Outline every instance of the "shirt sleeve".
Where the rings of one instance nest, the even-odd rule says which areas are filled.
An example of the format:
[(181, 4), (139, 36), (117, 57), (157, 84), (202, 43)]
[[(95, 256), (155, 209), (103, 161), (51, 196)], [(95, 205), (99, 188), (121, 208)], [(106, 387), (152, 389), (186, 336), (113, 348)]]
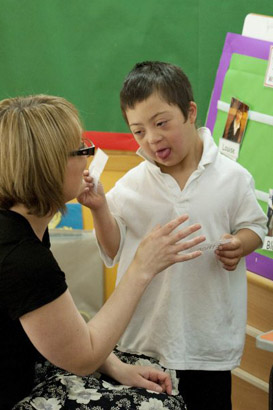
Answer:
[(67, 287), (64, 274), (58, 265), (50, 250), (41, 244), (34, 241), (25, 241), (14, 248), (5, 259), (2, 269), (0, 288), (1, 305), (7, 310), (10, 317), (14, 320), (29, 312), (34, 310), (54, 300), (66, 291)]
[(232, 234), (234, 234), (240, 230), (245, 228), (249, 229), (253, 231), (260, 237), (263, 243), (267, 230), (266, 226), (267, 220), (266, 216), (259, 204), (256, 198), (254, 186), (254, 181), (252, 176), (249, 181), (246, 185), (246, 190), (244, 190), (244, 194), (239, 202), (237, 211), (233, 213), (234, 217), (232, 223)]

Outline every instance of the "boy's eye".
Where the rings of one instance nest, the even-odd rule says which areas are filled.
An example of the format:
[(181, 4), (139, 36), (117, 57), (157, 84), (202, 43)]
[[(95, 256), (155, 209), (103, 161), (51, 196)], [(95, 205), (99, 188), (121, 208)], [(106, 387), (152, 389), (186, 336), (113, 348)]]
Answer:
[(139, 136), (140, 136), (144, 133), (143, 132), (142, 130), (136, 130), (132, 131), (134, 135)]
[(156, 125), (160, 127), (165, 125), (167, 122), (168, 121), (159, 121), (159, 123), (158, 121)]

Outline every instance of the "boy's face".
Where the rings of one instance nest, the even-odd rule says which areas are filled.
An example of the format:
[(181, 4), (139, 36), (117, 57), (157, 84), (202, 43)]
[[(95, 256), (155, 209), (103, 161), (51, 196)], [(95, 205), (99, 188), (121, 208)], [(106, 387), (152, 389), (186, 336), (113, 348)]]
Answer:
[(183, 163), (184, 160), (189, 157), (194, 150), (194, 145), (196, 141), (196, 133), (195, 123), (197, 110), (194, 102), (190, 102), (189, 114), (186, 123), (182, 112), (177, 105), (171, 105), (167, 102), (157, 93), (154, 93), (145, 100), (136, 104), (133, 109), (127, 109), (126, 113), (129, 126), (136, 140), (145, 153), (153, 160), (157, 163), (163, 172), (170, 172), (170, 167), (176, 167)]

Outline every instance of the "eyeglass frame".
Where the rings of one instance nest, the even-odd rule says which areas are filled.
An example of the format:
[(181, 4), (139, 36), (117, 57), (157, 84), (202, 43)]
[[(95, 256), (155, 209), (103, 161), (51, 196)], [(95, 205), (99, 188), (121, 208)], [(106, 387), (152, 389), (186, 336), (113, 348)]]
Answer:
[(71, 157), (78, 156), (93, 156), (95, 152), (95, 145), (90, 141), (92, 145), (90, 146), (84, 147), (74, 151), (70, 152), (69, 156), (73, 156)]

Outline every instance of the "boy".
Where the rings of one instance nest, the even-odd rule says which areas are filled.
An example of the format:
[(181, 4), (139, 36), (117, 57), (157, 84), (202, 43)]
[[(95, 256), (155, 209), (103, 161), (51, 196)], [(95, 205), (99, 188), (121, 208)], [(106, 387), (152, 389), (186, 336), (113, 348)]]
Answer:
[(219, 153), (208, 129), (204, 128), (197, 130), (195, 124), (197, 110), (189, 80), (179, 67), (163, 62), (144, 62), (136, 65), (126, 78), (120, 95), (122, 113), (140, 147), (138, 152), (145, 160), (125, 175), (107, 195), (107, 202), (100, 186), (97, 193), (90, 193), (84, 204), (91, 208), (97, 237), (103, 259), (109, 267), (119, 262), (117, 282), (119, 281), (132, 259), (140, 240), (156, 224), (162, 224), (180, 214), (185, 213), (189, 214), (188, 224), (198, 221), (202, 226), (201, 230), (209, 243), (228, 237), (230, 242), (219, 246), (215, 252), (208, 251), (198, 258), (183, 264), (176, 264), (160, 274), (146, 290), (118, 346), (121, 351), (139, 353), (157, 358), (164, 367), (177, 370), (180, 378), (179, 389), (185, 400), (189, 410), (222, 410), (231, 409), (231, 370), (239, 365), (244, 344), (246, 321), (246, 274), (244, 257), (261, 245), (265, 234), (266, 218), (256, 200), (253, 179), (246, 169)]

